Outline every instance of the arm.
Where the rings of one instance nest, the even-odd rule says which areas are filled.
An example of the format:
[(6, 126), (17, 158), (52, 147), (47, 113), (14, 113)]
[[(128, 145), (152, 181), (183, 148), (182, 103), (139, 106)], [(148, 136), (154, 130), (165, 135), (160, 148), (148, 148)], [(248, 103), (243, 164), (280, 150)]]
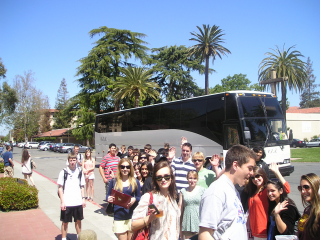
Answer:
[(287, 227), (286, 223), (283, 221), (280, 215), (280, 212), (284, 210), (287, 210), (286, 206), (288, 205), (288, 201), (285, 201), (281, 203), (280, 202), (278, 203), (274, 210), (274, 215), (276, 224), (278, 231), (282, 234), (286, 231)]
[(150, 215), (147, 216), (142, 219), (136, 220), (132, 222), (131, 226), (131, 230), (134, 231), (138, 230), (144, 227), (149, 225), (156, 217), (156, 213), (157, 214), (155, 210), (154, 209), (150, 209)]
[(209, 228), (200, 227), (199, 230), (199, 235), (198, 239), (201, 240), (208, 240), (212, 239), (214, 240), (213, 236), (214, 230)]
[(61, 210), (64, 211), (66, 210), (66, 206), (64, 202), (63, 193), (63, 186), (59, 185), (58, 191), (61, 203)]
[(283, 185), (286, 181), (280, 172), (279, 169), (278, 165), (274, 162), (270, 164), (269, 169), (273, 172), (274, 172), (275, 175)]
[(12, 166), (13, 168), (14, 166), (14, 164), (11, 158), (9, 158), (9, 161)]
[(130, 202), (128, 203), (128, 207), (131, 207), (136, 201), (140, 201), (141, 195), (141, 187), (138, 179), (137, 181), (136, 179), (137, 187), (135, 191), (135, 197), (132, 197)]
[(99, 171), (102, 178), (104, 182), (105, 183), (109, 182), (108, 181), (106, 177), (105, 176), (104, 169), (100, 164), (99, 169)]
[(86, 202), (84, 190), (84, 186), (81, 186), (81, 190), (82, 202), (82, 207), (85, 208), (86, 206)]
[(92, 168), (88, 170), (88, 172), (93, 171), (94, 171), (95, 167), (95, 160), (96, 159), (92, 158), (93, 163), (93, 167)]
[(214, 154), (211, 159), (209, 159), (210, 162), (212, 166), (212, 168), (216, 175), (216, 181), (225, 171), (225, 169), (221, 169), (223, 170), (219, 172), (218, 168), (220, 163), (220, 158), (218, 154)]

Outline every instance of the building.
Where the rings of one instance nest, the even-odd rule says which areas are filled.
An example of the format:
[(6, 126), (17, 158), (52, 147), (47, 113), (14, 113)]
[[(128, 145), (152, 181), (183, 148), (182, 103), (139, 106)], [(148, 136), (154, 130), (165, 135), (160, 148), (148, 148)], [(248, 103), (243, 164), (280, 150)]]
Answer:
[(293, 133), (293, 138), (302, 139), (307, 138), (308, 140), (312, 139), (315, 135), (319, 136), (320, 134), (320, 107), (308, 108), (302, 109), (298, 107), (290, 107), (286, 112), (287, 128), (288, 128), (292, 129)]

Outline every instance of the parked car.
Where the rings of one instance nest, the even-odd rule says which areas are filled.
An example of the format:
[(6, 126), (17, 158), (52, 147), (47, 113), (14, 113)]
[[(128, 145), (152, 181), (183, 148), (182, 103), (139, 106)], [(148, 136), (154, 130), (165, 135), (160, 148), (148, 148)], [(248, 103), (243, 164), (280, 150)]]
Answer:
[(58, 152), (59, 151), (59, 147), (63, 145), (63, 143), (56, 143), (53, 148), (53, 149), (54, 152)]
[(306, 142), (298, 139), (293, 139), (290, 145), (292, 148), (301, 147), (299, 148), (306, 147)]
[(54, 143), (51, 141), (42, 141), (39, 143), (39, 147), (37, 148), (40, 148), (40, 146), (45, 144), (48, 143)]
[(73, 143), (63, 143), (63, 145), (61, 145), (58, 149), (60, 150), (57, 150), (61, 153), (71, 153), (73, 149), (73, 147), (76, 145)]
[(75, 145), (79, 146), (79, 153), (83, 153), (88, 149), (90, 149), (92, 152), (92, 148), (90, 147), (85, 146), (78, 144)]
[(32, 149), (33, 148), (38, 148), (39, 144), (38, 142), (28, 142), (23, 146), (26, 148)]
[(26, 143), (25, 142), (21, 142), (20, 144), (19, 142), (17, 146), (20, 148), (24, 147), (24, 146)]
[(308, 142), (306, 144), (307, 147), (319, 147), (320, 145), (320, 139), (313, 139)]
[(45, 143), (47, 144), (40, 145), (39, 150), (41, 150), (46, 151), (50, 149), (50, 143)]

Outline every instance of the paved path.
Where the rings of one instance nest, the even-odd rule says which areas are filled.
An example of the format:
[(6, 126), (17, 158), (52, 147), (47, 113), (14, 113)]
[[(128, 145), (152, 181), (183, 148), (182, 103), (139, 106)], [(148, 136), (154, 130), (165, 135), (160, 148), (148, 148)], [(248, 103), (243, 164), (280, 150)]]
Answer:
[[(60, 200), (57, 194), (57, 186), (55, 182), (34, 171), (33, 176), (36, 186), (39, 191), (39, 205), (40, 209), (30, 210), (18, 212), (0, 213), (1, 218), (0, 225), (1, 239), (8, 239), (12, 240), (19, 239), (29, 239), (27, 236), (21, 235), (24, 237), (15, 237), (24, 232), (27, 228), (30, 234), (34, 232), (34, 236), (39, 234), (37, 228), (33, 227), (28, 227), (28, 225), (34, 225), (35, 222), (40, 222), (39, 226), (42, 231), (40, 233), (48, 232), (50, 234), (49, 238), (41, 238), (42, 239), (61, 239), (61, 234), (60, 230), (61, 226), (60, 215)], [(82, 220), (82, 229), (90, 229), (96, 232), (99, 240), (112, 239), (117, 239), (113, 232), (112, 232), (113, 218), (106, 216), (103, 209), (99, 204), (87, 202), (87, 206), (84, 210), (84, 220)], [(76, 231), (73, 223), (69, 223), (68, 232), (68, 237), (73, 240), (76, 240)], [(14, 177), (23, 178), (22, 172), (18, 162), (15, 160), (15, 173)], [(6, 235), (6, 238), (2, 238), (2, 234), (6, 232), (4, 229), (9, 229), (17, 235)], [(15, 224), (12, 223), (17, 221), (13, 219), (21, 219)], [(8, 222), (4, 219), (12, 219)], [(40, 239), (39, 237), (30, 239)]]

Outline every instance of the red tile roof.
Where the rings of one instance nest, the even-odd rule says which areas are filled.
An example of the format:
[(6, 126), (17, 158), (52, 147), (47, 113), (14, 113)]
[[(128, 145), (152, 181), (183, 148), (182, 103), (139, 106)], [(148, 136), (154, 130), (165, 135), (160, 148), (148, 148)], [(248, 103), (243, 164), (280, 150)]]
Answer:
[(303, 109), (296, 106), (292, 107), (288, 107), (290, 108), (285, 112), (288, 113), (320, 113), (320, 107), (307, 108), (303, 108)]
[[(66, 133), (68, 130), (68, 128), (64, 128), (66, 129), (59, 129), (53, 130), (43, 133), (33, 136), (34, 137), (56, 137), (66, 135)], [(73, 128), (69, 128), (70, 131)]]

